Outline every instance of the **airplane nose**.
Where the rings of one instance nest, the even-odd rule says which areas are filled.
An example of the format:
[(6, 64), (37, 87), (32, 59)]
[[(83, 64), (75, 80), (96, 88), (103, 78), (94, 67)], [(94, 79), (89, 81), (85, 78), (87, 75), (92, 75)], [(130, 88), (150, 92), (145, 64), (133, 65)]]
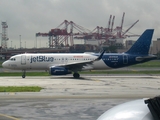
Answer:
[(5, 61), (4, 63), (3, 61), (2, 66), (4, 68), (7, 66)]

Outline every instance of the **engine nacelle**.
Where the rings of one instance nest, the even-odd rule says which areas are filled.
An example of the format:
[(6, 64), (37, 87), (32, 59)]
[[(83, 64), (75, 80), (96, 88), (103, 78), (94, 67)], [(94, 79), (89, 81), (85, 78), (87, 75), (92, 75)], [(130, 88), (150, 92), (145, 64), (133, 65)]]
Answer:
[(49, 73), (52, 75), (61, 75), (72, 74), (70, 73), (72, 72), (67, 69), (63, 67), (58, 67), (52, 66), (51, 68), (50, 66)]

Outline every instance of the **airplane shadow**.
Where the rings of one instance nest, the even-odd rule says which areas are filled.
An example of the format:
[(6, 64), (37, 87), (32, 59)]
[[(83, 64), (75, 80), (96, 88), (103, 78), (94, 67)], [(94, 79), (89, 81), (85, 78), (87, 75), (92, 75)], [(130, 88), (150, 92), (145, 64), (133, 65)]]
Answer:
[(81, 77), (80, 78), (68, 77), (70, 76), (62, 77), (53, 77), (55, 76), (52, 77), (51, 75), (50, 79), (60, 79), (64, 80), (65, 79), (78, 80), (86, 80), (93, 81), (93, 79)]

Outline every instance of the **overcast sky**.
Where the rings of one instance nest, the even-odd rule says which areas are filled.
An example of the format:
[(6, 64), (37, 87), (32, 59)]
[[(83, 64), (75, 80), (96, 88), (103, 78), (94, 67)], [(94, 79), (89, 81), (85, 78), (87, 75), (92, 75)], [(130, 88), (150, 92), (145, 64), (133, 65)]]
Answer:
[[(146, 29), (150, 28), (154, 28), (155, 30), (153, 38), (156, 39), (160, 37), (159, 32), (160, 34), (160, 0), (0, 0), (0, 18), (1, 22), (3, 21), (7, 21), (8, 27), (8, 38), (9, 36), (8, 47), (10, 47), (12, 42), (12, 47), (19, 48), (20, 44), (20, 39), (19, 35), (21, 35), (22, 47), (24, 47), (26, 42), (26, 47), (35, 47), (35, 34), (39, 32), (43, 33), (48, 32), (52, 29), (57, 27), (59, 25), (65, 20), (72, 21), (77, 24), (89, 29), (92, 30), (97, 26), (107, 27), (110, 14), (111, 15), (115, 15), (115, 19), (114, 28), (120, 25), (123, 13), (125, 11), (124, 25), (123, 29), (125, 30), (131, 26), (136, 20), (140, 20), (129, 32), (136, 34), (141, 34)], [(39, 40), (38, 46), (45, 47), (47, 46), (48, 38), (38, 37), (38, 42)], [(0, 34), (2, 31), (0, 29)]]

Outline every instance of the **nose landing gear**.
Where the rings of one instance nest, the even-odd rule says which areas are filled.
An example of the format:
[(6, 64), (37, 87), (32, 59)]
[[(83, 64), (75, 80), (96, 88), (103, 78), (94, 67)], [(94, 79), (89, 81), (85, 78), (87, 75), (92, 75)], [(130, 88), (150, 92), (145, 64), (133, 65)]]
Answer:
[(22, 73), (22, 78), (25, 78), (26, 76), (26, 70), (22, 70), (23, 74)]

